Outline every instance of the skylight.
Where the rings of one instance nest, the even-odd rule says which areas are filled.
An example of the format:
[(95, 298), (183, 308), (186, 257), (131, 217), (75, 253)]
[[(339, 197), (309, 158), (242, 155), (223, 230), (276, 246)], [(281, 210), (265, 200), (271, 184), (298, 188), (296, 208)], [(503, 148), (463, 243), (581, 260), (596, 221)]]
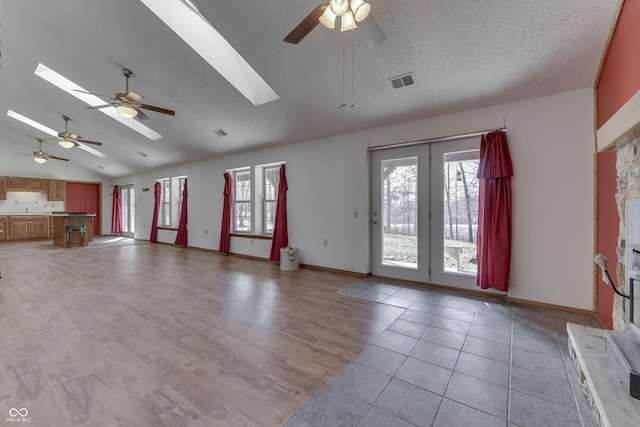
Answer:
[(168, 26), (252, 103), (257, 106), (280, 98), (262, 78), (221, 35), (189, 0), (140, 0)]
[[(58, 132), (46, 126), (12, 110), (8, 110), (7, 115), (30, 126), (54, 137), (58, 138)], [(104, 158), (107, 155), (99, 151), (80, 142), (78, 142), (78, 148), (79, 148), (98, 157)]]
[[(94, 95), (83, 93), (89, 91), (82, 87), (41, 63), (39, 63), (34, 73), (36, 75), (78, 99), (93, 107), (105, 105), (106, 101)], [(153, 141), (162, 138), (161, 135), (145, 125), (134, 119), (128, 119), (121, 116), (114, 107), (110, 107), (97, 110), (105, 114)]]

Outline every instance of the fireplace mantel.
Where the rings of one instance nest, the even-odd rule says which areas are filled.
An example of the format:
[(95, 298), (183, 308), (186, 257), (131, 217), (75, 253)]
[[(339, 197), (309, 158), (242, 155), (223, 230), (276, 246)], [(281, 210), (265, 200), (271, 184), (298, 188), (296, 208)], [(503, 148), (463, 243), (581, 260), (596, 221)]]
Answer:
[(614, 149), (617, 144), (621, 145), (626, 143), (639, 136), (640, 136), (640, 89), (605, 123), (598, 129), (596, 137), (596, 148), (598, 152)]

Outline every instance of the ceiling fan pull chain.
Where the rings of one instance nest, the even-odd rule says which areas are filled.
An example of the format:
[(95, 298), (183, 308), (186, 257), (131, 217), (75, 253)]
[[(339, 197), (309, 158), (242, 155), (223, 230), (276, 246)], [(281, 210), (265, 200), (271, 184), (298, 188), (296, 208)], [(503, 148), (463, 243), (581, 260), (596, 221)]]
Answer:
[(343, 67), (342, 72), (343, 70), (342, 81), (342, 101), (340, 102), (339, 109), (340, 109), (346, 106), (345, 99), (345, 79), (346, 81), (345, 72), (345, 43), (343, 38), (342, 42), (343, 52), (342, 59), (343, 59), (342, 63)]
[(352, 39), (351, 46), (351, 102), (350, 107), (353, 108), (355, 107), (354, 94), (354, 56), (353, 41)]

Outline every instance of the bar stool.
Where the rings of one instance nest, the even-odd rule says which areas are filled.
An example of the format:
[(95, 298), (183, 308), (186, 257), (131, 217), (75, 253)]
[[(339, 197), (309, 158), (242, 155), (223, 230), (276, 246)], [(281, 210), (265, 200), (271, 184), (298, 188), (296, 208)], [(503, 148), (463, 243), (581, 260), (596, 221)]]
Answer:
[(71, 247), (71, 235), (74, 233), (80, 233), (81, 237), (80, 243), (82, 247), (84, 247), (85, 239), (86, 226), (87, 212), (69, 212), (67, 220), (66, 232), (67, 248)]

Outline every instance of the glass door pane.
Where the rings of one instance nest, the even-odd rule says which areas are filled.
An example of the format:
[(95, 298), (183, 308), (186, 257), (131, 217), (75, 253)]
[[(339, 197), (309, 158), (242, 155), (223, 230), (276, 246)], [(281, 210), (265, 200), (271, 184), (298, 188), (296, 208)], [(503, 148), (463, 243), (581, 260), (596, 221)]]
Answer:
[(476, 241), (477, 235), (479, 182), (477, 176), (479, 161), (479, 137), (471, 138), (432, 144), (432, 175), (431, 270), (432, 283), (470, 289), (477, 289), (476, 282), (477, 267), (476, 260)]
[(419, 146), (405, 147), (376, 151), (371, 154), (372, 168), (372, 273), (375, 275), (422, 282), (429, 282), (429, 146)]
[(418, 269), (418, 257), (417, 190), (418, 157), (410, 157), (398, 159), (382, 160), (382, 261), (383, 265), (389, 265), (414, 269)]
[(135, 193), (133, 185), (121, 186), (121, 203), (122, 235), (128, 237), (134, 237), (135, 233)]

